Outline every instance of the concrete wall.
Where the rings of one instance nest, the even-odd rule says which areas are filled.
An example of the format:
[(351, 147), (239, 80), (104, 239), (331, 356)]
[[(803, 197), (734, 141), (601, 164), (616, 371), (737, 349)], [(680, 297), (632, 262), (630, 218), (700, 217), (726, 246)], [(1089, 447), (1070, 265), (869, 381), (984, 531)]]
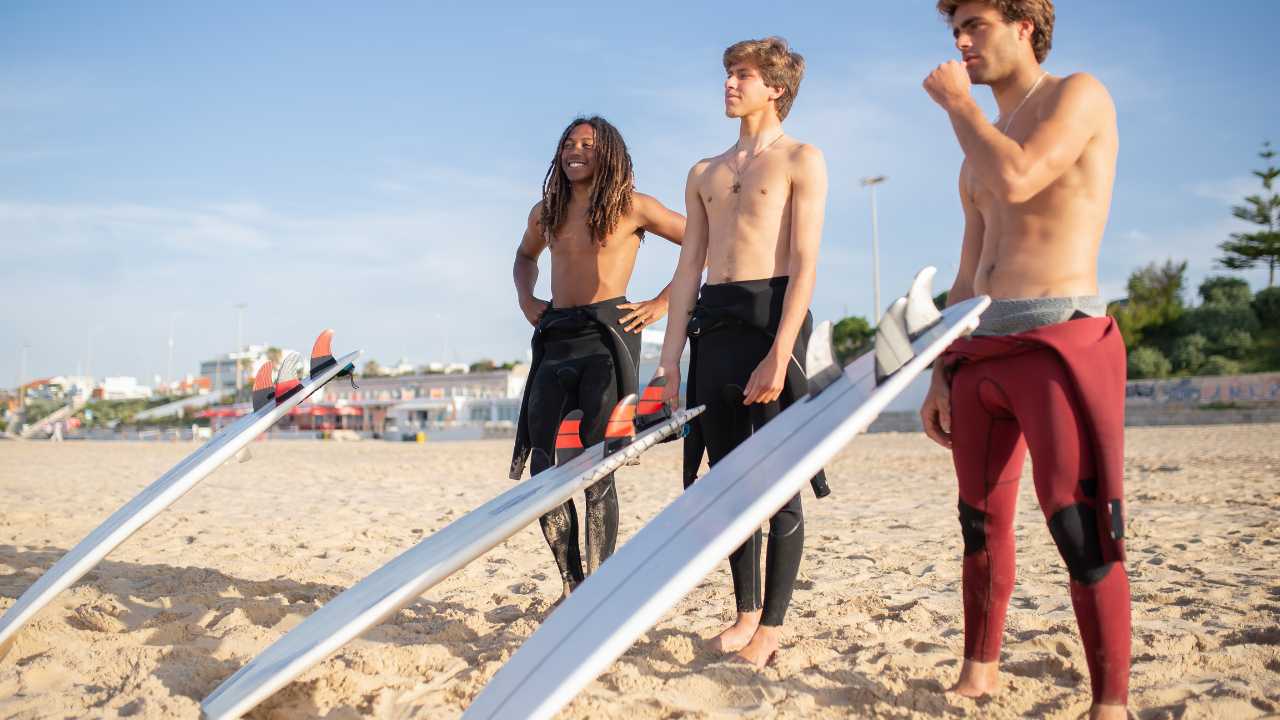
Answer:
[[(1126, 386), (1126, 426), (1157, 426), (1253, 423), (1280, 423), (1280, 373), (1260, 373), (1235, 376), (1181, 378), (1168, 380), (1131, 380)], [(867, 432), (921, 432), (922, 427), (917, 410), (884, 411)]]

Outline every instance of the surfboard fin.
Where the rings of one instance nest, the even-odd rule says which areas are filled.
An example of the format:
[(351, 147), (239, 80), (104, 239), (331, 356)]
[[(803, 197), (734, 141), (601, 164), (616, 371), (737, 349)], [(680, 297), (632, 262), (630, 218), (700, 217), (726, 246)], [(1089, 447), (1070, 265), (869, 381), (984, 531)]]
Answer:
[(937, 269), (932, 266), (926, 266), (917, 273), (906, 296), (907, 300), (905, 322), (908, 337), (912, 342), (941, 321), (941, 313), (933, 302), (932, 283)]
[(629, 394), (616, 404), (612, 411), (606, 426), (605, 435), (605, 443), (603, 453), (606, 457), (622, 449), (631, 443), (635, 435), (635, 424), (637, 404), (637, 395)]
[(299, 353), (291, 351), (282, 358), (279, 368), (276, 373), (275, 388), (275, 399), (281, 401), (301, 388), (300, 378), (301, 374), (301, 357)]
[(806, 353), (806, 372), (808, 383), (808, 394), (813, 398), (842, 375), (842, 370), (836, 358), (832, 339), (833, 327), (831, 321), (823, 321), (814, 330), (810, 337)]
[(906, 314), (908, 302), (906, 297), (900, 297), (891, 304), (878, 323), (874, 340), (876, 384), (879, 384), (909, 361), (913, 355), (906, 323)]
[(275, 397), (274, 373), (272, 363), (268, 360), (261, 365), (255, 377), (252, 393), (252, 407), (255, 412), (265, 406)]
[[(317, 338), (313, 346), (310, 361), (310, 377), (314, 378), (336, 362), (331, 351), (333, 329), (325, 329)], [(354, 370), (354, 364), (349, 364), (336, 377), (350, 376)]]
[(579, 409), (575, 409), (566, 415), (562, 420), (558, 428), (555, 446), (555, 460), (557, 465), (561, 465), (578, 456), (585, 450), (581, 439), (580, 428), (584, 413)]
[[(637, 433), (645, 431), (654, 426), (667, 421), (673, 416), (671, 406), (663, 401), (663, 395), (668, 381), (665, 376), (659, 376), (652, 379), (642, 392), (636, 407), (635, 427)], [(661, 442), (669, 442), (683, 436), (683, 433), (676, 433), (664, 438)]]

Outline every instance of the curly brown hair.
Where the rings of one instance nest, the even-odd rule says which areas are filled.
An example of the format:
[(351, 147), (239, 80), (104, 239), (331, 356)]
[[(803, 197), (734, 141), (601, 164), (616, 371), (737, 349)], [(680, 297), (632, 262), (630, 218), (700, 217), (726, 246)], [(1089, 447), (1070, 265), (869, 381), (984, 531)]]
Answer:
[(741, 41), (730, 46), (724, 51), (723, 64), (727, 72), (735, 63), (744, 62), (756, 68), (760, 73), (765, 85), (784, 88), (783, 94), (774, 102), (779, 119), (784, 120), (787, 116), (798, 92), (805, 68), (805, 61), (802, 55), (791, 50), (786, 40), (780, 37), (773, 36), (762, 39)]
[(938, 0), (937, 9), (949, 22), (954, 20), (955, 12), (962, 3), (977, 1), (982, 2), (1000, 12), (1006, 22), (1031, 21), (1035, 27), (1030, 39), (1037, 63), (1043, 63), (1047, 57), (1052, 46), (1052, 39), (1055, 16), (1053, 0)]
[(581, 117), (572, 120), (562, 133), (544, 180), (542, 204), (539, 222), (549, 243), (554, 240), (555, 232), (565, 223), (571, 192), (571, 184), (561, 165), (560, 154), (566, 140), (575, 128), (585, 123), (594, 129), (595, 174), (592, 179), (587, 212), (587, 225), (594, 241), (604, 247), (607, 237), (615, 231), (621, 218), (631, 210), (635, 180), (631, 158), (621, 134), (611, 123), (599, 116)]

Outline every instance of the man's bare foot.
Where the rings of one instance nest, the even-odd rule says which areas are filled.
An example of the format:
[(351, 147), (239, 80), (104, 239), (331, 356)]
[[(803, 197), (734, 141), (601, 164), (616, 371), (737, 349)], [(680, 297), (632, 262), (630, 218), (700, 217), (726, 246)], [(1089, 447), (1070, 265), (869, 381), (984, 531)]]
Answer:
[(738, 657), (750, 663), (759, 670), (767, 666), (780, 647), (780, 627), (774, 626), (765, 626), (761, 625), (756, 630), (748, 644), (737, 652)]
[(1103, 704), (1093, 704), (1090, 710), (1089, 720), (1128, 720), (1127, 708), (1125, 705)]
[(567, 600), (576, 586), (565, 582), (563, 588), (561, 597), (552, 603), (551, 608), (554, 609)]
[(965, 659), (962, 666), (959, 679), (947, 692), (971, 698), (977, 698), (995, 691), (998, 685), (998, 662), (981, 662)]
[(762, 611), (758, 610), (751, 612), (738, 612), (736, 622), (717, 636), (708, 642), (708, 646), (715, 651), (723, 653), (735, 652), (747, 646), (751, 640), (759, 624)]

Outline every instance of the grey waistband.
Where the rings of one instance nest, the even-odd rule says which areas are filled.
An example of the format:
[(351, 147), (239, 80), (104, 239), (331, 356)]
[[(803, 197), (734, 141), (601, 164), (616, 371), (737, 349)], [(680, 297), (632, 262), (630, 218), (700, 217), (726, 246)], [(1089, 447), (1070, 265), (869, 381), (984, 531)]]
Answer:
[(1106, 302), (1099, 296), (1087, 296), (1002, 299), (993, 300), (990, 305), (983, 313), (975, 335), (1006, 335), (1024, 332), (1040, 327), (1065, 322), (1080, 313), (1092, 317), (1103, 317), (1106, 313)]

